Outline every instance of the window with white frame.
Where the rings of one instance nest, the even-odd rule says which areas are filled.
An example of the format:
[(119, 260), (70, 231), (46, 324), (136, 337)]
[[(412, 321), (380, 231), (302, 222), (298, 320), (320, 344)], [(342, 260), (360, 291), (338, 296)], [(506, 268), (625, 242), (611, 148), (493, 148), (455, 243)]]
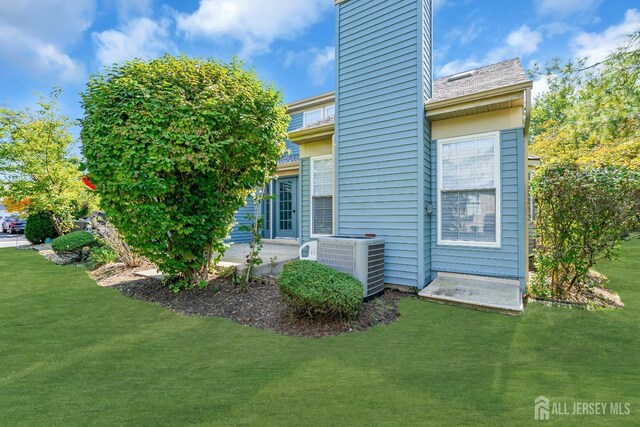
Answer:
[(305, 111), (303, 115), (303, 126), (314, 123), (327, 118), (331, 116), (335, 115), (335, 105), (333, 104), (322, 108), (318, 108), (313, 110)]
[(440, 208), (438, 212), (438, 243), (475, 246), (500, 246), (500, 153), (499, 132), (442, 140), (438, 142), (438, 202)]
[(336, 115), (335, 114), (335, 105), (330, 105), (326, 107), (325, 108), (325, 118)]
[(323, 156), (311, 158), (311, 208), (310, 210), (311, 236), (330, 235), (333, 233), (333, 175), (332, 160), (331, 156)]
[(307, 125), (313, 123), (314, 123), (323, 119), (324, 110), (321, 108), (317, 109), (304, 112), (303, 119), (303, 125)]

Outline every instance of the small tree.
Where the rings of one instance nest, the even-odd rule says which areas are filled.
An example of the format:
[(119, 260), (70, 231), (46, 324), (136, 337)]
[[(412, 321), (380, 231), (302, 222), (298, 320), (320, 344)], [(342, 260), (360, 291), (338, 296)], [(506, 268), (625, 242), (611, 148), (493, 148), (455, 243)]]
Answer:
[(530, 184), (536, 207), (536, 275), (533, 285), (539, 290), (549, 291), (553, 296), (560, 297), (583, 285), (588, 272), (599, 260), (613, 258), (624, 234), (638, 226), (640, 209), (640, 173), (626, 169), (608, 167), (602, 168), (580, 168), (572, 163), (548, 166), (538, 171)]
[(81, 180), (81, 173), (78, 169), (79, 160), (71, 154), (72, 137), (69, 131), (70, 120), (57, 111), (56, 101), (61, 91), (55, 90), (48, 99), (42, 98), (38, 104), (40, 108), (34, 112), (30, 110), (16, 111), (0, 107), (0, 197), (21, 205), (21, 209), (27, 214), (45, 212), (50, 214), (58, 235), (70, 230), (72, 226), (71, 220), (73, 212), (84, 204), (89, 205), (95, 204), (94, 196), (90, 195)]
[(284, 138), (289, 119), (278, 92), (262, 83), (253, 72), (246, 71), (239, 62), (224, 64), (215, 61), (166, 56), (150, 61), (136, 60), (109, 68), (105, 73), (92, 76), (82, 97), (85, 112), (81, 134), (87, 165), (106, 215), (133, 248), (157, 264), (162, 272), (177, 279), (172, 285), (174, 289), (198, 284), (207, 279), (212, 253), (225, 253), (224, 241), (230, 233), (235, 214), (252, 191), (275, 173), (277, 161), (284, 149)]

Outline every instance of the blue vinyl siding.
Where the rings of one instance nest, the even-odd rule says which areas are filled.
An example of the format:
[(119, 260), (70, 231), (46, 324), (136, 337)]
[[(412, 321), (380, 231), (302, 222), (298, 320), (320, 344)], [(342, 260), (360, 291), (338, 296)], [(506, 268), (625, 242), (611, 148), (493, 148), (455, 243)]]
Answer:
[(424, 197), (431, 191), (424, 188), (428, 178), (424, 177), (425, 147), (426, 121), (424, 117), (424, 102), (431, 89), (430, 70), (423, 68), (423, 64), (430, 64), (430, 44), (429, 40), (422, 42), (423, 34), (430, 34), (430, 27), (423, 30), (423, 20), (429, 21), (429, 1), (415, 0), (351, 0), (338, 6), (337, 62), (336, 187), (337, 234), (343, 235), (373, 233), (385, 238), (385, 282), (394, 284), (423, 287), (425, 283), (426, 246), (424, 239), (428, 233), (424, 216)]
[(310, 158), (302, 158), (300, 161), (300, 175), (299, 210), (301, 216), (299, 217), (300, 221), (300, 244), (307, 243), (310, 239), (310, 162)]
[[(303, 113), (296, 113), (291, 115), (291, 121), (288, 130), (288, 132), (301, 128), (303, 124)], [(286, 148), (290, 151), (291, 155), (299, 155), (300, 150), (298, 145), (286, 139)]]
[(525, 246), (527, 242), (525, 218), (525, 203), (524, 180), (525, 167), (524, 156), (524, 132), (522, 128), (500, 131), (501, 150), (501, 195), (502, 199), (501, 220), (502, 240), (500, 248), (490, 248), (437, 245), (437, 185), (436, 178), (437, 174), (436, 141), (432, 145), (432, 201), (434, 208), (432, 226), (432, 271), (437, 272), (449, 272), (511, 278), (523, 280), (526, 276)]
[(230, 236), (230, 241), (234, 243), (249, 243), (252, 237), (251, 232), (245, 231), (240, 231), (239, 226), (243, 224), (250, 225), (250, 221), (245, 218), (247, 214), (253, 213), (253, 204), (252, 199), (248, 199), (247, 204), (243, 207), (239, 209), (235, 215), (235, 219), (237, 224), (233, 229)]

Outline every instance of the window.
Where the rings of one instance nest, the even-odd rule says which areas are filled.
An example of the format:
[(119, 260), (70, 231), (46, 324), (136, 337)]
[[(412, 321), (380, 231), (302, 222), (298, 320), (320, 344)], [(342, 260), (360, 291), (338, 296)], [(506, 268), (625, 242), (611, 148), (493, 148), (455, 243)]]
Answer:
[(336, 115), (335, 114), (335, 105), (330, 105), (325, 108), (325, 118)]
[(303, 119), (303, 125), (307, 125), (318, 121), (323, 119), (323, 111), (325, 111), (322, 108), (318, 109), (304, 112)]
[(304, 112), (303, 117), (303, 126), (305, 126), (319, 121), (327, 118), (331, 116), (335, 115), (335, 105), (333, 104), (322, 108), (320, 108)]
[(311, 236), (314, 237), (321, 235), (331, 235), (333, 232), (333, 175), (332, 160), (331, 156), (316, 157), (311, 159)]
[(475, 246), (500, 246), (500, 154), (499, 133), (490, 133), (458, 138), (452, 138), (438, 141), (438, 198), (440, 208), (438, 212), (438, 243)]

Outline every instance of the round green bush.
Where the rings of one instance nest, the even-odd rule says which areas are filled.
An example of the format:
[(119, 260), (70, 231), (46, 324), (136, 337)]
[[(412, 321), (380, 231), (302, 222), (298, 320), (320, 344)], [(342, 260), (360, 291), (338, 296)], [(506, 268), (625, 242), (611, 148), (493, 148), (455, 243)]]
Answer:
[(58, 234), (55, 228), (50, 214), (46, 212), (38, 212), (28, 216), (25, 227), (25, 236), (28, 241), (33, 244), (41, 244), (48, 238), (55, 239), (58, 235)]
[(298, 314), (310, 317), (329, 317), (352, 318), (356, 317), (360, 309), (364, 292), (363, 285), (356, 279), (347, 274), (335, 270), (317, 262), (305, 260), (297, 260), (285, 266), (279, 280), (279, 287), (293, 311)]
[(83, 231), (76, 231), (59, 237), (53, 240), (51, 244), (52, 248), (55, 252), (81, 252), (84, 247), (90, 247), (99, 243), (91, 233)]

